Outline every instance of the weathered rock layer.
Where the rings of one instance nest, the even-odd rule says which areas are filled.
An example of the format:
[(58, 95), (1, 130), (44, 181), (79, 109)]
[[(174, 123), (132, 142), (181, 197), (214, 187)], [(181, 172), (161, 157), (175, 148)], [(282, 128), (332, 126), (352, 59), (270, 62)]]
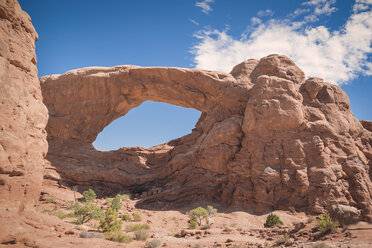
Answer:
[(47, 146), (45, 127), (47, 122), (48, 112), (42, 101), (42, 96), (36, 68), (35, 42), (38, 37), (31, 23), (31, 18), (20, 7), (17, 1), (13, 0), (0, 1), (0, 218), (1, 222), (0, 237), (0, 243), (10, 241), (26, 230), (20, 226), (21, 219), (25, 211), (33, 208), (39, 200), (44, 171), (44, 157), (47, 151)]
[[(92, 186), (98, 189), (120, 190), (126, 188), (141, 187), (149, 192), (145, 201), (188, 201), (207, 199), (246, 207), (258, 212), (268, 211), (272, 209), (295, 209), (318, 213), (329, 210), (332, 205), (339, 204), (354, 206), (361, 210), (362, 218), (372, 221), (372, 192), (371, 175), (372, 153), (372, 135), (370, 122), (365, 121), (361, 124), (352, 114), (348, 97), (339, 87), (325, 82), (319, 78), (306, 79), (304, 74), (287, 56), (271, 55), (259, 60), (248, 60), (236, 66), (230, 74), (192, 69), (172, 68), (145, 68), (133, 66), (118, 66), (110, 68), (95, 67), (79, 69), (60, 75), (52, 75), (41, 78), (42, 91), (50, 116), (47, 128), (49, 145), (47, 178), (58, 180), (72, 184)], [(135, 147), (106, 152), (96, 150), (92, 145), (99, 132), (109, 124), (146, 100), (160, 101), (199, 110), (203, 113), (191, 134), (164, 144), (147, 149)]]

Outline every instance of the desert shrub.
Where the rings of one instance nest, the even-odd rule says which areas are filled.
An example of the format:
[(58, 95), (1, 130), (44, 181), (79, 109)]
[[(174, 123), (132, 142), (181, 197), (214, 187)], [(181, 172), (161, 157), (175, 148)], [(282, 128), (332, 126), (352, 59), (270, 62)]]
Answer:
[(310, 247), (313, 248), (331, 248), (331, 246), (326, 245), (328, 244), (322, 243), (317, 243), (315, 244), (314, 244)]
[(161, 242), (159, 240), (155, 239), (152, 240), (147, 242), (146, 241), (145, 248), (156, 248), (160, 247)]
[(194, 220), (190, 220), (188, 224), (190, 230), (191, 229), (196, 229), (198, 225), (196, 221)]
[(108, 240), (115, 241), (121, 243), (128, 243), (132, 241), (132, 239), (128, 236), (123, 234), (123, 233), (119, 231), (116, 231), (112, 232), (108, 232), (104, 233), (105, 238)]
[(276, 240), (275, 244), (278, 246), (282, 245), (287, 246), (291, 245), (290, 236), (288, 233), (285, 233), (285, 234), (281, 236), (278, 240)]
[(134, 232), (135, 239), (138, 240), (146, 240), (148, 237), (148, 233), (147, 231), (142, 229), (143, 230), (138, 230)]
[(132, 220), (131, 216), (127, 213), (124, 213), (122, 217), (123, 220), (127, 222), (133, 221)]
[(79, 235), (80, 238), (105, 238), (104, 234), (95, 232), (88, 232), (84, 231), (86, 232), (81, 232)]
[(320, 215), (318, 219), (316, 219), (317, 224), (316, 225), (321, 233), (325, 233), (332, 232), (339, 226), (340, 226), (338, 222), (332, 220), (329, 213), (325, 214)]
[(118, 214), (117, 211), (111, 208), (109, 208), (105, 213), (104, 218), (101, 219), (100, 222), (99, 228), (103, 230), (105, 232), (111, 232), (120, 231), (122, 226), (122, 220), (118, 218)]
[(130, 197), (130, 194), (121, 194), (121, 199), (122, 201), (126, 201), (130, 199), (131, 195)]
[(45, 202), (51, 204), (49, 203), (54, 203), (54, 199), (52, 198), (47, 198), (46, 197)]
[(142, 214), (139, 212), (134, 212), (133, 215), (133, 221), (136, 222), (140, 222), (142, 219)]
[(60, 211), (52, 210), (43, 210), (39, 212), (46, 214), (47, 214), (58, 217), (59, 219), (63, 219), (67, 217), (73, 217), (73, 213), (64, 213)]
[(197, 208), (190, 210), (187, 214), (189, 215), (190, 219), (195, 221), (197, 222), (199, 226), (201, 226), (202, 220), (208, 217), (208, 212), (205, 208), (201, 207), (197, 207)]
[(111, 203), (111, 208), (117, 211), (120, 210), (122, 206), (121, 205), (121, 195), (119, 194), (117, 194), (113, 199)]
[(73, 215), (70, 213), (64, 213), (60, 211), (57, 211), (52, 214), (60, 219), (64, 219), (68, 217), (70, 217)]
[(207, 206), (207, 211), (210, 217), (211, 215), (212, 217), (216, 215), (217, 213), (217, 209), (210, 205)]
[(114, 198), (105, 198), (105, 203), (107, 206), (111, 206), (113, 199)]
[(135, 224), (127, 226), (126, 226), (125, 230), (128, 232), (132, 232), (140, 230), (146, 230), (150, 229), (150, 226), (147, 224)]
[(94, 201), (92, 200), (96, 199), (96, 194), (92, 189), (88, 189), (90, 190), (85, 191), (82, 193), (84, 197), (84, 201), (89, 202)]
[(77, 224), (83, 224), (87, 222), (92, 219), (97, 219), (101, 218), (102, 214), (102, 210), (96, 205), (91, 202), (85, 202), (82, 204), (76, 204), (74, 208), (73, 216), (74, 216), (78, 219), (76, 220)]
[(279, 216), (276, 215), (272, 213), (268, 215), (265, 223), (264, 226), (265, 227), (267, 228), (272, 227), (279, 225), (283, 225), (283, 223), (280, 219)]

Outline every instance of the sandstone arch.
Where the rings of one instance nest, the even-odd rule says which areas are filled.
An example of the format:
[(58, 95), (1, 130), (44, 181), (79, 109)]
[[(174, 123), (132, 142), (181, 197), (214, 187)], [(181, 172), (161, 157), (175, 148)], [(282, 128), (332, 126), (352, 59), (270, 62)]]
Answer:
[[(49, 122), (47, 126), (49, 144), (47, 178), (114, 191), (140, 184), (150, 192), (157, 191), (157, 195), (148, 195), (144, 200), (148, 202), (159, 200), (176, 202), (185, 200), (192, 201), (202, 198), (244, 206), (259, 212), (280, 208), (286, 209), (291, 208), (317, 213), (325, 211), (333, 204), (337, 203), (355, 206), (362, 210), (363, 218), (370, 219), (372, 215), (371, 200), (372, 185), (370, 175), (372, 134), (359, 123), (351, 113), (348, 98), (340, 88), (317, 78), (306, 79), (304, 74), (287, 56), (271, 55), (259, 60), (248, 60), (236, 66), (230, 74), (192, 69), (170, 68), (146, 68), (131, 66), (119, 66), (111, 68), (83, 68), (60, 75), (54, 75), (40, 78), (45, 103), (49, 110)], [(191, 134), (149, 149), (135, 147), (100, 153), (92, 147), (91, 143), (99, 132), (113, 120), (125, 114), (145, 100), (161, 101), (185, 107), (192, 107), (203, 113)]]
[(149, 100), (168, 103), (189, 108), (193, 108), (202, 112), (208, 112), (223, 102), (226, 106), (225, 108), (241, 112), (244, 108), (243, 103), (247, 98), (247, 87), (243, 84), (238, 84), (230, 74), (198, 70), (174, 68), (144, 68), (132, 66), (118, 66), (111, 68), (93, 67), (71, 71), (59, 76), (54, 75), (41, 78), (45, 100), (51, 116), (48, 132), (51, 137), (72, 138), (85, 142), (93, 142), (100, 131), (114, 120), (124, 115), (131, 109), (138, 106), (144, 101)]

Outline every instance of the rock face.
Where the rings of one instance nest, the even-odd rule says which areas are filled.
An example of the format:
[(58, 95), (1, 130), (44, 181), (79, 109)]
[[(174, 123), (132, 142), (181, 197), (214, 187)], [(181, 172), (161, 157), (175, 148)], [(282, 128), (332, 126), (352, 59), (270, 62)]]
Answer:
[(45, 127), (47, 123), (48, 115), (47, 109), (43, 103), (36, 65), (35, 42), (38, 37), (31, 23), (30, 17), (22, 10), (17, 1), (9, 0), (0, 2), (0, 224), (0, 243), (13, 242), (15, 238), (20, 238), (22, 233), (29, 232), (30, 226), (23, 225), (27, 210), (31, 211), (39, 200), (44, 171), (44, 157), (47, 152), (48, 145), (46, 139)]
[[(335, 204), (353, 206), (360, 210), (363, 219), (372, 221), (372, 187), (371, 180), (372, 152), (372, 133), (368, 122), (363, 122), (364, 127), (352, 114), (348, 98), (339, 87), (325, 82), (319, 78), (306, 79), (304, 74), (287, 56), (271, 55), (258, 61), (251, 59), (236, 66), (230, 74), (208, 71), (177, 68), (145, 68), (133, 66), (118, 66), (110, 68), (93, 67), (74, 70), (61, 75), (46, 76), (40, 79), (45, 103), (50, 113), (47, 129), (49, 146), (47, 172), (44, 177), (75, 185), (88, 186), (107, 191), (142, 188), (145, 202), (150, 203), (158, 200), (181, 202), (205, 199), (247, 207), (257, 212), (293, 208), (321, 214)], [(134, 147), (105, 152), (96, 150), (92, 144), (98, 134), (109, 124), (146, 100), (160, 101), (200, 110), (202, 114), (192, 133), (181, 138), (148, 149)]]
[(1, 221), (0, 242), (5, 242), (23, 231), (18, 225), (23, 214), (28, 209), (32, 209), (39, 199), (44, 171), (44, 157), (47, 151), (47, 145), (45, 127), (47, 122), (48, 112), (42, 101), (40, 85), (37, 75), (35, 48), (35, 42), (38, 37), (31, 23), (31, 19), (20, 7), (17, 1), (13, 0), (0, 1), (0, 217)]

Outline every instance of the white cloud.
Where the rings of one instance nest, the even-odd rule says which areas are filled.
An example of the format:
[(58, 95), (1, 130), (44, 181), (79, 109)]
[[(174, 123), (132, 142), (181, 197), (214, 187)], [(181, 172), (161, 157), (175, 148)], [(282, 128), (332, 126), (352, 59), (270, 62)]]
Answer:
[(336, 2), (336, 0), (312, 0), (307, 2), (302, 3), (302, 5), (312, 7), (313, 9), (312, 13), (304, 18), (305, 21), (308, 22), (314, 22), (319, 20), (318, 16), (325, 15), (329, 16), (330, 15), (337, 10), (337, 8), (333, 6)]
[(261, 19), (257, 18), (258, 17), (255, 17), (251, 18), (251, 23), (253, 26), (256, 25), (260, 24), (262, 22)]
[(199, 23), (193, 19), (190, 18), (189, 21), (198, 26), (199, 26)]
[(361, 11), (368, 10), (371, 6), (369, 5), (372, 5), (372, 0), (357, 0), (355, 6), (354, 4), (353, 9), (354, 13)]
[(195, 5), (196, 6), (201, 8), (203, 13), (208, 14), (209, 14), (210, 11), (212, 11), (212, 9), (210, 5), (210, 4), (214, 2), (214, 0), (204, 0), (200, 2), (196, 2)]
[[(358, 12), (352, 14), (346, 22), (344, 27), (339, 30), (331, 32), (326, 26), (304, 27), (305, 22), (293, 24), (289, 21), (270, 20), (257, 26), (249, 35), (243, 34), (241, 38), (236, 39), (228, 34), (227, 31), (209, 30), (200, 31), (197, 36), (200, 42), (193, 47), (194, 59), (197, 68), (216, 70), (229, 72), (233, 66), (249, 58), (259, 58), (273, 53), (284, 54), (292, 58), (298, 66), (304, 70), (307, 76), (315, 76), (322, 77), (329, 82), (341, 84), (346, 82), (356, 77), (360, 73), (367, 75), (372, 74), (372, 64), (368, 56), (372, 56), (372, 12), (370, 8), (368, 11)], [(323, 0), (313, 0), (306, 3), (315, 7), (317, 3), (330, 2)], [(356, 4), (365, 1), (372, 1), (372, 0), (359, 0)]]
[(257, 13), (257, 16), (261, 17), (266, 16), (273, 16), (274, 12), (272, 10), (268, 9), (260, 11)]

